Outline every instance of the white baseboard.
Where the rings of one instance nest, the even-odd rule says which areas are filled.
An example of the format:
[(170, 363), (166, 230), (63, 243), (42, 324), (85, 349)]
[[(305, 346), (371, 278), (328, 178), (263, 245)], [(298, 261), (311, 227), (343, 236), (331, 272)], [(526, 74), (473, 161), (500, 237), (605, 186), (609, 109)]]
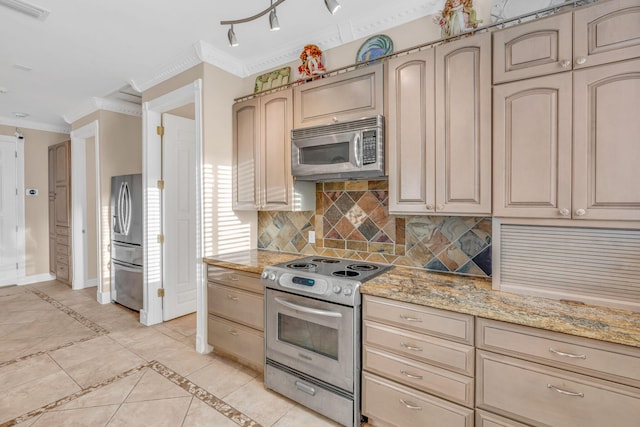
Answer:
[(90, 288), (88, 287), (93, 287), (98, 285), (98, 279), (96, 278), (92, 278), (94, 279), (90, 279), (85, 283), (85, 287)]
[(43, 282), (48, 281), (55, 280), (57, 276), (47, 273), (43, 274), (27, 276), (17, 279), (16, 284), (19, 285), (27, 285), (35, 283)]
[(107, 292), (98, 292), (97, 295), (97, 301), (101, 304), (109, 304), (111, 301), (111, 295), (110, 291), (105, 291)]

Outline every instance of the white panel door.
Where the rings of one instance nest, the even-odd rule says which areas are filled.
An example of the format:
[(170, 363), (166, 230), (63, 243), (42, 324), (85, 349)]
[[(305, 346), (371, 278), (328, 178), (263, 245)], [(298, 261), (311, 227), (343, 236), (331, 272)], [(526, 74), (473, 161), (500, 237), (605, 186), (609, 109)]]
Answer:
[(18, 205), (16, 192), (17, 186), (16, 161), (16, 146), (15, 142), (9, 142), (2, 140), (0, 143), (0, 286), (4, 285), (15, 284), (18, 277), (18, 252), (17, 231)]
[(191, 313), (196, 311), (197, 293), (196, 275), (199, 264), (197, 257), (196, 186), (196, 158), (195, 121), (163, 113), (163, 124), (165, 131), (163, 142), (163, 177), (165, 184), (163, 195), (164, 253), (163, 257), (164, 275), (163, 285), (165, 292), (163, 303), (163, 320), (165, 321)]

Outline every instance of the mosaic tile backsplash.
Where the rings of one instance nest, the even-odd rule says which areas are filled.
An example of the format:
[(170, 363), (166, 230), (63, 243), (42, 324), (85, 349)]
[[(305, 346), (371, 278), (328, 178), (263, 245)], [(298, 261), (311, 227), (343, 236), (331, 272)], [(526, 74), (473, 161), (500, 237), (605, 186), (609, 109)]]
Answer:
[[(292, 212), (260, 211), (258, 215), (258, 248), (277, 251), (345, 258), (421, 268), (430, 270), (485, 277), (491, 277), (491, 265), (492, 223), (490, 217), (429, 216), (399, 216), (389, 215), (388, 204), (388, 181), (347, 181), (318, 183), (316, 187), (316, 211)], [(308, 242), (309, 231), (315, 231), (316, 243)]]

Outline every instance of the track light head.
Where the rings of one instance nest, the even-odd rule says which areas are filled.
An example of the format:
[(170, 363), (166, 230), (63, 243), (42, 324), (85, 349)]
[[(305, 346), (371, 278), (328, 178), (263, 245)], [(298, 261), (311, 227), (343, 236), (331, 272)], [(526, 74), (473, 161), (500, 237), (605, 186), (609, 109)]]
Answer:
[(233, 25), (232, 24), (230, 28), (228, 31), (228, 40), (231, 47), (234, 47), (239, 45), (237, 38), (233, 29)]
[(280, 27), (276, 12), (276, 8), (272, 9), (269, 15), (270, 32), (271, 31), (275, 31), (280, 30)]
[(341, 7), (337, 0), (325, 0), (325, 4), (327, 8), (331, 14), (335, 14)]

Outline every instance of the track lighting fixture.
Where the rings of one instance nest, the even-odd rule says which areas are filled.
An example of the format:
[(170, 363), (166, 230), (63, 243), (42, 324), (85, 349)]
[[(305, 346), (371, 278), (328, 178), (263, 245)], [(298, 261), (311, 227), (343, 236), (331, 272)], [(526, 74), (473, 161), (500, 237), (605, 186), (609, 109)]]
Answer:
[[(270, 6), (261, 12), (252, 16), (246, 18), (235, 20), (221, 21), (220, 25), (230, 25), (230, 29), (228, 31), (228, 38), (230, 46), (236, 46), (239, 44), (233, 28), (234, 24), (246, 23), (257, 19), (268, 13), (269, 13), (269, 20), (270, 30), (273, 31), (279, 30), (280, 28), (275, 8), (286, 0), (271, 0)], [(337, 0), (324, 0), (326, 6), (331, 14), (335, 14), (341, 7)]]
[[(276, 14), (276, 10), (274, 7), (270, 12), (269, 17), (270, 31), (276, 31), (280, 29), (280, 27), (278, 19)], [(273, 0), (271, 0), (271, 4), (273, 7)]]
[(325, 0), (325, 4), (327, 8), (331, 14), (335, 14), (341, 7), (337, 0)]
[(239, 44), (233, 28), (233, 26), (232, 24), (230, 28), (228, 31), (228, 38), (230, 46), (233, 47), (238, 46)]

